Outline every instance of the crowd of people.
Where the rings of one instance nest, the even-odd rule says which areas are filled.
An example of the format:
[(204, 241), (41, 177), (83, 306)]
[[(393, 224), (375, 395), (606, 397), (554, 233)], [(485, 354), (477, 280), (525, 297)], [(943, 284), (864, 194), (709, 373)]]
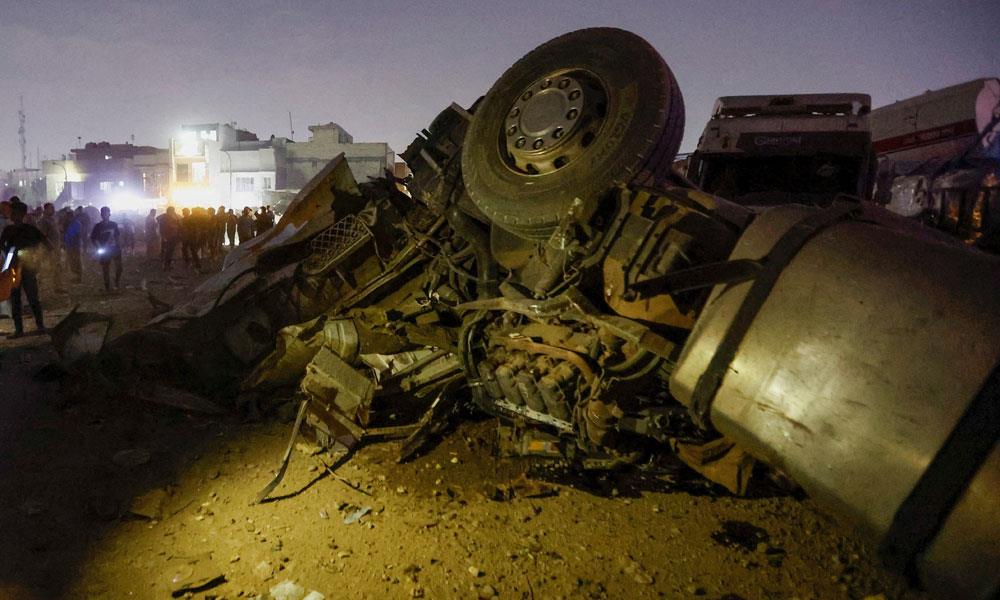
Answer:
[(143, 243), (145, 258), (159, 262), (164, 271), (171, 271), (178, 245), (185, 266), (201, 271), (203, 260), (222, 257), (227, 240), (230, 249), (274, 227), (276, 216), (269, 206), (264, 206), (256, 211), (246, 206), (239, 215), (223, 206), (212, 208), (183, 208), (180, 213), (171, 205), (160, 215), (152, 208), (143, 220), (136, 215), (125, 215), (120, 224), (112, 219), (110, 207), (66, 207), (56, 211), (52, 203), (47, 203), (32, 210), (15, 196), (0, 203), (0, 273), (8, 276), (11, 290), (9, 302), (0, 302), (0, 317), (10, 316), (16, 331), (9, 337), (21, 337), (24, 333), (22, 315), (22, 291), (27, 300), (39, 331), (44, 331), (38, 281), (39, 274), (46, 273), (58, 292), (63, 288), (64, 269), (68, 270), (74, 283), (82, 282), (85, 258), (100, 265), (105, 292), (121, 289), (123, 268), (122, 257), (135, 255), (138, 243)]
[(267, 231), (275, 225), (275, 213), (267, 206), (261, 207), (256, 213), (249, 207), (245, 207), (238, 217), (232, 208), (227, 211), (223, 205), (216, 209), (199, 207), (182, 209), (179, 215), (175, 207), (169, 206), (164, 214), (157, 215), (155, 209), (151, 209), (144, 222), (144, 236), (147, 257), (159, 256), (165, 271), (171, 270), (178, 245), (185, 265), (200, 269), (202, 259), (221, 257), (226, 240), (233, 247)]

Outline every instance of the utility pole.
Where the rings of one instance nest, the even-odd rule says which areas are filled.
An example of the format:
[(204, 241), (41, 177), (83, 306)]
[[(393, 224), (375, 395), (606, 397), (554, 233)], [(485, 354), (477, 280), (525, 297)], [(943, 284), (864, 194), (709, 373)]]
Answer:
[(19, 127), (18, 131), (21, 156), (21, 170), (27, 172), (27, 158), (26, 123), (26, 115), (24, 109), (23, 94), (20, 97), (20, 108), (18, 112)]
[(289, 109), (288, 114), (289, 121), (290, 135), (290, 140), (294, 141), (294, 130), (292, 120), (292, 115)]

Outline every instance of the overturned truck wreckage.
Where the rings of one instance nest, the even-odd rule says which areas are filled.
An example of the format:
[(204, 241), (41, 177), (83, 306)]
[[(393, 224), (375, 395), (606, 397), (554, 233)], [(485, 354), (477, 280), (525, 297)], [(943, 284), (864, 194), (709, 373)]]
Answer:
[[(638, 36), (616, 29), (588, 29), (561, 36), (526, 54), (470, 109), (450, 105), (403, 153), (413, 178), (356, 185), (338, 160), (299, 196), (268, 239), (255, 242), (210, 284), (204, 297), (160, 317), (158, 326), (180, 321), (190, 334), (223, 338), (231, 381), (240, 375), (244, 392), (262, 396), (289, 389), (301, 399), (299, 424), (322, 445), (350, 447), (366, 437), (411, 435), (405, 453), (458, 402), (559, 437), (568, 458), (585, 468), (643, 463), (650, 455), (671, 453), (735, 493), (744, 493), (755, 470), (785, 475), (824, 505), (872, 533), (889, 561), (941, 595), (990, 598), (998, 587), (1000, 455), (996, 447), (1000, 380), (1000, 260), (943, 240), (879, 208), (844, 196), (826, 208), (792, 205), (755, 209), (703, 193), (670, 169), (683, 132), (684, 103), (672, 73), (657, 52)], [(378, 415), (422, 413), (425, 418), (387, 428)]]

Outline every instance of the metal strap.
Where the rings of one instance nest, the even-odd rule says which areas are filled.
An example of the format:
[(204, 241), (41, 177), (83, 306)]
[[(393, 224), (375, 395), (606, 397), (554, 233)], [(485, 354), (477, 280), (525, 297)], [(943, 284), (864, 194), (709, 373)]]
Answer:
[(664, 275), (632, 283), (628, 288), (638, 293), (640, 297), (651, 297), (663, 294), (672, 294), (709, 287), (724, 283), (729, 284), (742, 282), (756, 278), (763, 266), (759, 261), (750, 259), (735, 259), (729, 261), (710, 263), (668, 273)]
[(308, 397), (301, 401), (288, 443), (279, 469), (273, 478), (256, 496), (251, 505), (263, 502), (282, 480), (288, 467), (294, 446), (294, 442), (297, 437), (304, 419), (308, 405), (310, 401)]
[(847, 217), (860, 207), (858, 203), (839, 202), (822, 211), (815, 213), (799, 221), (781, 236), (766, 256), (760, 262), (764, 265), (754, 280), (749, 290), (705, 370), (699, 378), (693, 393), (689, 410), (693, 419), (699, 426), (706, 427), (710, 424), (709, 414), (712, 403), (738, 349), (756, 316), (764, 304), (782, 272), (808, 240), (821, 230)]
[(910, 493), (897, 510), (892, 522), (879, 547), (882, 558), (889, 566), (905, 572), (915, 578), (915, 559), (935, 537), (957, 501), (995, 446), (1000, 436), (1000, 365), (997, 365), (983, 387), (967, 408)]

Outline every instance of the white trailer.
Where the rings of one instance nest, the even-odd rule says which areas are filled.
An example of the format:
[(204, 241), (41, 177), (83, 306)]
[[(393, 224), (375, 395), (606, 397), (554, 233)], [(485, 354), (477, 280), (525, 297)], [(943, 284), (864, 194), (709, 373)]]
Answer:
[(919, 218), (931, 225), (948, 231), (969, 242), (998, 248), (1000, 229), (1000, 170), (1000, 78), (981, 78), (939, 90), (932, 91), (873, 110), (870, 116), (870, 127), (878, 165), (874, 199), (892, 211), (905, 216)]

